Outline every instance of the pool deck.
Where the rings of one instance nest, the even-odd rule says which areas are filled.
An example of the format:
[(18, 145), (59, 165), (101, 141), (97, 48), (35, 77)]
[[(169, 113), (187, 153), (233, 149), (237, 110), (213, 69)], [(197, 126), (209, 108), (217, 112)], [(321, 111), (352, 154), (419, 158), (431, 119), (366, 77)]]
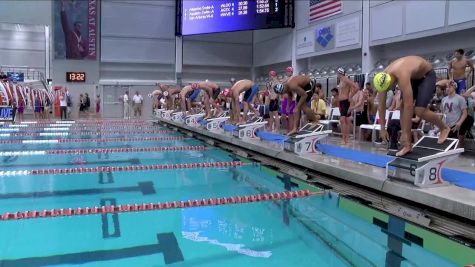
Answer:
[[(264, 142), (257, 139), (253, 140), (244, 141), (223, 132), (211, 132), (205, 129), (201, 128), (190, 127), (183, 124), (161, 119), (161, 122), (173, 126), (205, 136), (274, 158), (297, 165), (305, 169), (311, 169), (323, 174), (329, 175), (369, 188), (431, 207), (448, 213), (457, 215), (471, 220), (475, 220), (475, 191), (450, 184), (438, 187), (424, 188), (420, 188), (408, 183), (391, 180), (386, 179), (386, 173), (384, 168), (377, 167), (361, 163), (326, 155), (318, 154), (313, 154), (302, 157), (293, 153), (279, 150), (271, 147)], [(348, 147), (354, 149), (368, 151), (384, 155), (387, 153), (386, 148), (375, 146), (368, 142), (355, 142)], [(473, 156), (472, 158), (463, 157), (465, 160), (458, 160), (447, 167), (470, 172), (475, 169)], [(337, 144), (340, 139), (338, 138), (329, 137), (327, 142)]]

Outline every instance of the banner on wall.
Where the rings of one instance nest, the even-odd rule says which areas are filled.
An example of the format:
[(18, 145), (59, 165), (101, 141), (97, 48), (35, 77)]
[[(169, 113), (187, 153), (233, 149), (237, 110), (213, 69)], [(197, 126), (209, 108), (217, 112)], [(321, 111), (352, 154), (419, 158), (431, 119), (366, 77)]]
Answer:
[(99, 0), (57, 0), (53, 2), (54, 26), (54, 37), (55, 59), (77, 59), (96, 60), (97, 56), (97, 41), (98, 19), (98, 12)]
[(350, 19), (336, 23), (336, 34), (335, 47), (341, 47), (358, 44), (360, 43), (360, 21), (358, 17)]
[(314, 29), (306, 29), (308, 30), (300, 31), (297, 34), (297, 55), (300, 55), (314, 52), (315, 50), (315, 46)]
[(315, 51), (320, 51), (327, 50), (335, 48), (335, 26), (336, 25), (332, 24), (331, 25), (323, 26), (317, 28), (315, 34), (315, 41), (316, 43), (315, 47)]

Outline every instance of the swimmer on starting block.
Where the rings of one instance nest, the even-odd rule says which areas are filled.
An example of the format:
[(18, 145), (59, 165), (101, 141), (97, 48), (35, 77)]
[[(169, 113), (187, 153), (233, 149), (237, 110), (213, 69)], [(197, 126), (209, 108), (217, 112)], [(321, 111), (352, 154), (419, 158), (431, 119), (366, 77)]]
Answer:
[[(306, 117), (314, 127), (316, 127), (319, 119), (319, 117), (315, 115), (308, 105), (305, 104), (312, 100), (311, 99), (316, 89), (316, 79), (312, 79), (306, 76), (292, 76), (285, 84), (279, 83), (274, 86), (274, 91), (278, 94), (287, 94), (290, 100), (293, 94), (297, 94), (297, 101), (296, 105), (294, 109), (294, 113), (296, 116), (294, 123), (291, 130), (287, 135), (293, 135), (297, 133), (299, 128), (300, 116), (301, 111), (305, 112)], [(290, 103), (288, 105), (287, 109), (290, 109)]]
[(205, 103), (204, 104), (206, 112), (205, 120), (212, 117), (211, 111), (211, 107), (209, 106), (213, 106), (216, 110), (216, 117), (219, 117), (223, 112), (222, 107), (217, 104), (216, 100), (218, 97), (221, 91), (220, 86), (213, 82), (206, 81), (198, 83), (193, 83), (192, 86), (193, 90), (198, 88), (204, 90), (207, 94), (208, 98), (205, 99)]
[(171, 85), (166, 85), (158, 84), (159, 88), (163, 91), (163, 95), (166, 99), (167, 107), (168, 110), (172, 110), (175, 109), (175, 98), (178, 93), (179, 95), (180, 89)]
[(404, 147), (400, 151), (396, 153), (396, 156), (401, 156), (406, 154), (412, 150), (411, 137), (412, 118), (414, 112), (418, 117), (436, 125), (441, 131), (437, 142), (441, 144), (447, 139), (450, 129), (442, 120), (442, 119), (427, 107), (435, 92), (436, 75), (430, 63), (421, 57), (417, 56), (406, 56), (398, 59), (391, 63), (384, 71), (377, 74), (374, 78), (374, 85), (379, 94), (379, 110), (381, 130), (381, 136), (384, 140), (388, 140), (388, 135), (385, 126), (386, 96), (386, 92), (397, 84), (402, 92), (401, 117), (401, 129), (402, 127), (401, 141)]
[[(231, 94), (232, 100), (231, 111), (233, 114), (231, 123), (243, 123), (247, 121), (247, 113), (251, 110), (254, 114), (258, 114), (258, 111), (254, 108), (253, 103), (254, 98), (257, 94), (259, 90), (259, 86), (250, 80), (240, 80), (235, 83), (231, 89)], [(244, 92), (243, 105), (243, 117), (240, 116), (240, 110), (239, 95)]]
[(194, 113), (192, 108), (195, 102), (197, 101), (201, 91), (199, 88), (193, 88), (192, 85), (188, 85), (183, 88), (180, 92), (180, 101), (181, 111), (183, 112), (187, 112), (188, 110), (188, 114), (192, 114)]

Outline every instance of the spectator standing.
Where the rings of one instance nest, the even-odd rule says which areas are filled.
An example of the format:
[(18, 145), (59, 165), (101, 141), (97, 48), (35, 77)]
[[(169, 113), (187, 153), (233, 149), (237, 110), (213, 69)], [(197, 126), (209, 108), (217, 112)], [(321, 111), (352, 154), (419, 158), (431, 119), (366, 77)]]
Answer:
[(124, 106), (124, 110), (123, 115), (124, 115), (124, 119), (130, 119), (130, 110), (129, 97), (129, 93), (130, 92), (126, 91), (122, 98)]
[(96, 114), (99, 118), (100, 117), (101, 101), (100, 95), (97, 95), (96, 98)]
[(451, 138), (458, 138), (460, 142), (458, 146), (463, 147), (464, 145), (464, 139), (466, 134), (471, 128), (473, 124), (473, 118), (468, 116), (467, 103), (464, 97), (456, 94), (457, 86), (457, 82), (451, 81), (447, 88), (447, 96), (443, 98), (441, 106), (443, 112), (446, 116), (446, 123), (451, 129), (449, 136)]
[(137, 90), (135, 95), (134, 95), (132, 100), (133, 100), (134, 117), (137, 118), (142, 116), (142, 115), (143, 97), (140, 95), (138, 91)]
[(64, 120), (62, 119), (66, 120), (67, 118), (67, 107), (68, 109), (67, 102), (67, 98), (65, 93), (62, 93), (59, 98), (60, 100), (60, 111), (61, 119)]

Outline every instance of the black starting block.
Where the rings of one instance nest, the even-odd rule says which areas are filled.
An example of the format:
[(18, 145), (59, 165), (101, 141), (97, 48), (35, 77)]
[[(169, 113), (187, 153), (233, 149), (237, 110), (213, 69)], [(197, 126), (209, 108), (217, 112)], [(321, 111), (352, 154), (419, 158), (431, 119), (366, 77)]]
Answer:
[[(387, 178), (401, 180), (413, 183), (417, 186), (422, 187), (439, 186), (445, 184), (441, 174), (441, 171), (445, 164), (457, 158), (465, 150), (462, 148), (457, 148), (459, 142), (458, 139), (447, 139), (444, 143), (440, 144), (437, 143), (438, 139), (437, 137), (424, 136), (414, 145), (412, 151), (403, 156), (397, 157), (392, 161), (388, 163), (387, 162), (386, 171)], [(387, 155), (395, 156), (396, 152), (391, 152)]]
[(316, 144), (321, 140), (327, 137), (333, 130), (324, 130), (324, 125), (321, 124), (315, 125), (308, 123), (299, 130), (299, 132), (292, 136), (284, 142), (284, 150), (295, 153), (299, 155), (310, 153), (317, 153)]

